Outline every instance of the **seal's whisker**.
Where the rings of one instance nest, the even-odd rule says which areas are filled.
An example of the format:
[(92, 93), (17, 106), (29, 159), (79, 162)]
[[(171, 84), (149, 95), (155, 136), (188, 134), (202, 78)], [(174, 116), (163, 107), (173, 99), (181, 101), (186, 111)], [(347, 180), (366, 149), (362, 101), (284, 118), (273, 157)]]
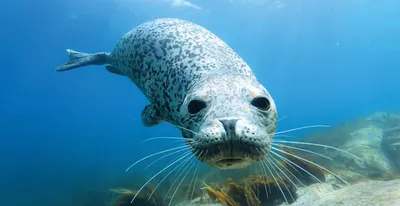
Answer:
[[(165, 195), (162, 205), (164, 205), (164, 203), (167, 198), (169, 193), (181, 175), (183, 174), (190, 164), (187, 164), (191, 161), (189, 161), (192, 156), (190, 156), (184, 161), (185, 163), (181, 165), (177, 172), (180, 172), (180, 174), (178, 176), (169, 188), (169, 189)], [(183, 168), (182, 172), (179, 171), (181, 171), (181, 170)]]
[(279, 183), (275, 177), (275, 176), (272, 172), (268, 165), (263, 161), (261, 161), (266, 167), (267, 168), (269, 172), (272, 176), (279, 189), (281, 192), (281, 193), (283, 196), (286, 202), (287, 203), (289, 204), (287, 199)]
[(184, 130), (192, 133), (197, 135), (198, 133), (193, 131), (193, 130), (188, 129), (180, 126), (179, 125), (175, 125), (176, 127)]
[[(277, 159), (271, 155), (268, 157), (273, 159), (271, 160), (274, 160), (277, 164), (283, 168), (290, 174), (304, 187), (305, 187), (305, 186), (301, 180), (297, 178), (297, 176), (295, 175), (279, 161)], [(296, 170), (292, 165), (288, 164), (289, 165), (294, 168), (297, 172), (297, 168)]]
[[(261, 173), (265, 173), (265, 177), (267, 174), (267, 173), (261, 162), (259, 162), (261, 163), (257, 165), (260, 167)], [(269, 198), (267, 187), (264, 183), (264, 186), (267, 198)], [(259, 154), (261, 154), (261, 153), (257, 147), (256, 149)], [(269, 189), (270, 191), (270, 186), (268, 181), (267, 180)]]
[(318, 128), (325, 127), (323, 128), (330, 127), (329, 125), (308, 125), (310, 126), (305, 126), (291, 129), (278, 132), (276, 132), (272, 135), (287, 133), (288, 132), (300, 130), (304, 129), (313, 128)]
[[(200, 161), (197, 161), (197, 164), (195, 170), (193, 174), (193, 176), (190, 182), (188, 192), (187, 190), (186, 198), (189, 199), (189, 193), (191, 186), (192, 188), (192, 196), (193, 195), (195, 188), (195, 182), (193, 182), (197, 173), (199, 165), (200, 165)], [(199, 158), (204, 151), (203, 149), (199, 154), (197, 158), (198, 160)], [(192, 183), (194, 183), (193, 188), (192, 185)]]
[(168, 152), (175, 151), (173, 150), (178, 150), (184, 148), (188, 149), (189, 151), (189, 149), (186, 144), (180, 146), (173, 148), (172, 148), (165, 150), (155, 153), (152, 154), (142, 158), (139, 160), (135, 162), (127, 168), (125, 172), (129, 171), (132, 167), (141, 162), (151, 157), (161, 154)]
[(158, 158), (146, 166), (144, 170), (145, 170), (158, 161), (174, 154), (181, 152), (187, 151), (187, 148), (183, 148), (183, 149), (178, 150), (168, 154), (162, 156)]
[(271, 150), (270, 149), (271, 154), (275, 155), (276, 156), (280, 159), (284, 160), (286, 162), (291, 164), (295, 166), (306, 173), (312, 177), (317, 181), (320, 183), (322, 183), (322, 181), (320, 180), (312, 174), (306, 170), (290, 160), (283, 156)]
[[(177, 169), (182, 167), (180, 166), (186, 162), (186, 161), (190, 159), (190, 155), (189, 157), (180, 163), (176, 166), (166, 175), (164, 177), (156, 186), (151, 193), (148, 199), (148, 201), (150, 200), (153, 194), (163, 181)], [(188, 153), (184, 153), (184, 154), (179, 157), (181, 157), (186, 155)]]
[(271, 147), (271, 148), (280, 152), (291, 156), (295, 158), (309, 163), (321, 169), (322, 169), (331, 174), (345, 183), (345, 184), (350, 185), (350, 184), (339, 176), (328, 169), (320, 165), (306, 159), (293, 154), (289, 153), (277, 148)]
[(200, 166), (200, 161), (198, 161), (198, 164), (196, 168), (196, 173), (195, 171), (196, 175), (193, 187), (192, 188), (192, 192), (190, 197), (190, 201), (194, 200), (193, 199), (194, 192), (196, 187), (197, 182), (199, 173), (198, 170), (199, 164)]
[[(271, 167), (275, 173), (282, 182), (282, 183), (288, 192), (294, 202), (295, 200), (295, 199), (292, 194), (292, 193), (287, 186), (287, 185), (277, 170), (276, 170), (274, 165), (272, 164), (271, 163), (269, 159), (267, 157), (265, 160)], [(286, 177), (287, 177), (285, 173), (283, 173)], [(289, 180), (292, 182), (290, 179)], [(288, 201), (287, 203), (289, 204)]]
[(298, 189), (298, 187), (285, 172), (282, 170), (281, 169), (276, 163), (268, 158), (267, 161), (279, 170), (292, 184)]
[(279, 143), (296, 144), (301, 145), (305, 145), (321, 147), (328, 148), (341, 152), (345, 153), (361, 161), (362, 161), (362, 159), (351, 153), (342, 149), (340, 149), (335, 147), (322, 144), (313, 143), (305, 142), (290, 141), (284, 140), (273, 140), (273, 142)]
[(187, 171), (184, 176), (181, 180), (174, 192), (172, 196), (168, 205), (168, 206), (171, 205), (172, 202), (176, 194), (176, 193), (181, 185), (182, 183), (185, 179), (189, 173), (192, 169), (195, 164), (196, 163), (192, 163), (188, 170)]
[(313, 154), (314, 154), (321, 157), (326, 159), (333, 160), (333, 159), (322, 154), (308, 150), (296, 147), (289, 146), (281, 144), (273, 143), (271, 144), (274, 145), (275, 145), (288, 148), (301, 151), (307, 152)]
[[(299, 176), (303, 176), (303, 174), (297, 169), (288, 161), (285, 159), (280, 159), (283, 161), (290, 167), (295, 171), (296, 171)], [(271, 157), (273, 157), (272, 154)]]
[(184, 138), (182, 138), (179, 140), (170, 141), (173, 143), (186, 141), (189, 143), (194, 143), (192, 142), (197, 143), (199, 143), (195, 140), (193, 140), (187, 141), (190, 139)]
[[(260, 168), (261, 166), (262, 172), (267, 179), (268, 177), (268, 175), (264, 165), (263, 166), (263, 161), (260, 161), (259, 164)], [(264, 183), (264, 187), (266, 194), (267, 198), (269, 198), (268, 192), (269, 193), (271, 193), (271, 190), (269, 182), (267, 181), (268, 186), (268, 190), (267, 191), (267, 187)]]
[[(170, 136), (172, 137), (154, 137), (143, 140), (141, 143), (142, 144), (148, 141), (163, 139), (170, 139), (181, 140), (185, 138), (181, 137), (176, 137)], [(195, 140), (191, 139), (186, 139), (186, 141), (190, 141), (191, 142)]]
[(184, 154), (186, 155), (184, 155), (168, 165), (164, 168), (151, 177), (147, 182), (142, 185), (142, 186), (137, 192), (133, 198), (132, 198), (131, 202), (132, 204), (134, 200), (135, 200), (137, 196), (146, 185), (152, 180), (164, 171), (181, 160), (182, 159), (190, 155), (191, 153), (191, 151), (189, 151)]
[(277, 134), (279, 135), (274, 135), (274, 137), (294, 137), (296, 136), (287, 135), (283, 135)]

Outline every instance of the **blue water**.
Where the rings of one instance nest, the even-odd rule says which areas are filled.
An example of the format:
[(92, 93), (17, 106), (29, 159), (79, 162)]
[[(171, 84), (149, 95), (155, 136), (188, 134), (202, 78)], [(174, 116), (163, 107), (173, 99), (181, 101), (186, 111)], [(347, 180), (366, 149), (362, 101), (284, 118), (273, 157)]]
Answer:
[[(103, 191), (126, 176), (125, 169), (134, 161), (145, 155), (163, 148), (155, 142), (138, 145), (143, 139), (156, 136), (179, 136), (178, 130), (166, 123), (148, 129), (141, 125), (140, 112), (148, 102), (135, 86), (126, 78), (109, 73), (102, 67), (91, 66), (64, 73), (55, 72), (55, 68), (67, 60), (66, 48), (87, 52), (110, 51), (123, 34), (139, 24), (160, 17), (172, 17), (192, 21), (214, 32), (243, 57), (276, 100), (279, 116), (289, 116), (280, 122), (278, 131), (311, 124), (336, 124), (378, 111), (399, 112), (400, 98), (400, 1), (394, 0), (337, 0), (333, 1), (315, 0), (248, 1), (208, 0), (191, 1), (195, 6), (184, 6), (181, 1), (165, 0), (73, 0), (65, 1), (43, 0), (16, 0), (0, 2), (0, 55), (1, 59), (0, 80), (0, 158), (1, 162), (0, 179), (0, 206), (20, 206), (25, 205), (44, 206), (85, 205), (82, 200), (94, 198), (90, 194)], [(132, 170), (132, 175), (141, 172)]]

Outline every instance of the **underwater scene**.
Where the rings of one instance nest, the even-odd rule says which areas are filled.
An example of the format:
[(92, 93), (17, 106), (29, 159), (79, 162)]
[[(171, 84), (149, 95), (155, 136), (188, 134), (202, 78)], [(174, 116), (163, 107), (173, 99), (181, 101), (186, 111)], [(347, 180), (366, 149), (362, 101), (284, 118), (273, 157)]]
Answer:
[(0, 71), (0, 161), (0, 206), (219, 206), (350, 205), (400, 205), (400, 1), (392, 0), (324, 0), (77, 0), (61, 1), (39, 0), (14, 0), (0, 3), (2, 27), (0, 34), (2, 67)]

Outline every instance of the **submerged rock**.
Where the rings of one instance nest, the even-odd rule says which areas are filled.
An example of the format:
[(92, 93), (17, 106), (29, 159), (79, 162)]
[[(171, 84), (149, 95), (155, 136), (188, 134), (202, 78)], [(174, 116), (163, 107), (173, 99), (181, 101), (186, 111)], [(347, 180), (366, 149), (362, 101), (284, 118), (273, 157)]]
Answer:
[[(318, 183), (299, 190), (298, 193), (299, 198), (290, 206), (304, 206), (308, 205), (317, 206), (331, 206), (344, 205), (348, 206), (371, 205), (400, 205), (400, 179), (387, 181), (370, 181), (362, 182), (336, 190), (329, 184), (325, 183)], [(286, 203), (281, 205), (287, 205)]]
[(396, 170), (400, 173), (400, 126), (399, 126), (392, 129), (390, 129), (384, 132), (383, 139), (381, 145), (382, 149), (390, 160), (391, 160)]
[[(315, 133), (307, 136), (300, 140), (303, 142), (310, 142), (332, 146), (356, 155), (359, 159), (353, 157), (345, 153), (324, 147), (306, 146), (297, 146), (305, 148), (332, 158), (335, 161), (327, 161), (317, 156), (305, 155), (311, 160), (331, 170), (337, 174), (343, 177), (350, 182), (354, 182), (363, 181), (368, 179), (385, 180), (393, 179), (399, 173), (400, 159), (400, 116), (388, 113), (376, 113), (368, 117), (360, 118), (341, 125), (335, 126), (322, 132)], [(345, 178), (350, 176), (350, 180)]]

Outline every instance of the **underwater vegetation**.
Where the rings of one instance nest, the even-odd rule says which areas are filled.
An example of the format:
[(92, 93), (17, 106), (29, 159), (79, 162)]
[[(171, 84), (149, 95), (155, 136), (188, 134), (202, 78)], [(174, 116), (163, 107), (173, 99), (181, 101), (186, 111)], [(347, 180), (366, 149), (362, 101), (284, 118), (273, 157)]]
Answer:
[[(309, 175), (313, 176), (321, 181), (325, 180), (323, 171), (311, 164), (292, 157), (291, 155), (284, 155), (295, 164), (305, 170), (300, 170), (292, 167), (284, 161), (276, 162), (276, 168), (271, 168), (271, 171), (276, 171), (272, 177), (263, 175), (250, 175), (237, 182), (228, 177), (224, 184), (212, 184), (203, 183), (205, 187), (196, 190), (191, 182), (184, 182), (180, 190), (182, 193), (176, 196), (187, 198), (191, 195), (190, 199), (200, 197), (204, 198), (203, 192), (207, 195), (208, 199), (214, 202), (218, 202), (226, 206), (254, 206), (277, 205), (285, 202), (292, 203), (297, 199), (296, 191), (299, 183), (304, 186), (317, 182)], [(137, 190), (121, 189), (110, 190), (118, 195), (110, 205), (115, 206), (144, 205), (142, 206), (169, 205), (170, 197), (157, 193), (154, 188), (147, 186), (138, 194)], [(293, 155), (302, 156), (287, 148), (281, 149)], [(292, 178), (283, 173), (283, 170), (296, 177), (297, 185)], [(136, 196), (135, 200), (132, 203), (132, 199)], [(281, 173), (276, 172), (281, 170)]]
[[(306, 186), (316, 182), (312, 177), (319, 178), (320, 182), (326, 181), (325, 180), (324, 172), (317, 167), (309, 163), (297, 159), (290, 155), (284, 155), (294, 163), (305, 170), (299, 170), (282, 161), (275, 164), (277, 168), (271, 170), (280, 170), (281, 172), (279, 176), (275, 176), (279, 173), (271, 174), (273, 177), (261, 175), (250, 175), (238, 183), (229, 177), (224, 184), (216, 184), (212, 187), (204, 182), (205, 186), (204, 188), (211, 200), (218, 201), (227, 206), (257, 206), (278, 205), (285, 202), (292, 203), (297, 199), (296, 191), (298, 187), (296, 183), (292, 179), (294, 177), (298, 182), (304, 186)], [(287, 148), (281, 148), (284, 150), (294, 155), (301, 156), (295, 152)], [(286, 175), (283, 170), (294, 176), (292, 177)], [(277, 167), (279, 163), (280, 168)]]

